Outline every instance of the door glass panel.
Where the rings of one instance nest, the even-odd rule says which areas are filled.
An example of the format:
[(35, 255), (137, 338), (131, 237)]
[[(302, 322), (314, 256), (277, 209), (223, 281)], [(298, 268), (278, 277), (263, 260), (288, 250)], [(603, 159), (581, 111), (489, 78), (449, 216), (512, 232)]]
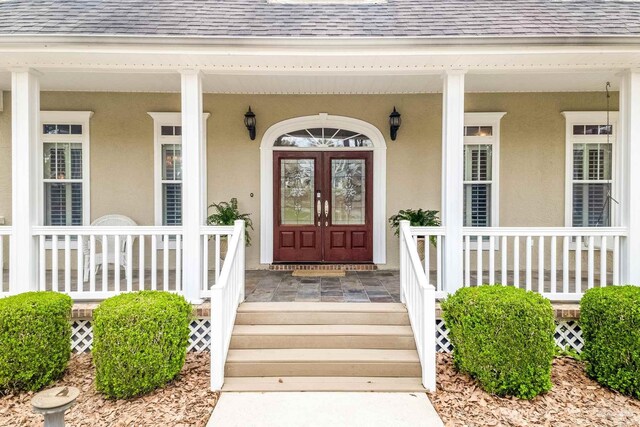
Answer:
[(361, 159), (331, 159), (331, 211), (332, 224), (339, 225), (361, 225), (365, 224), (365, 179), (366, 175), (365, 166), (365, 160)]
[(314, 223), (314, 195), (315, 167), (313, 159), (281, 159), (281, 166), (280, 180), (281, 190), (281, 224), (286, 225), (310, 225)]

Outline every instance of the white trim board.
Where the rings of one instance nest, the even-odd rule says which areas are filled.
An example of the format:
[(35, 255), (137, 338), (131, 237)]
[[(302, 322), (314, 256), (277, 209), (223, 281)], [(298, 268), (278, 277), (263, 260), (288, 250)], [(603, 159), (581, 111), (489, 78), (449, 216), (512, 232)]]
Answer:
[[(365, 149), (373, 152), (373, 263), (378, 264), (386, 264), (386, 258), (386, 143), (383, 134), (373, 125), (358, 119), (347, 117), (330, 115), (325, 112), (318, 115), (299, 117), (282, 121), (271, 126), (265, 133), (262, 139), (260, 150), (261, 165), (260, 172), (261, 203), (260, 232), (260, 263), (270, 265), (273, 261), (273, 226), (274, 222), (273, 213), (273, 151), (279, 149), (273, 145), (277, 137), (292, 131), (308, 128), (329, 127), (349, 130), (363, 134), (369, 137), (373, 144), (373, 148)], [(341, 147), (340, 151), (350, 149)], [(365, 150), (360, 147), (355, 150)]]

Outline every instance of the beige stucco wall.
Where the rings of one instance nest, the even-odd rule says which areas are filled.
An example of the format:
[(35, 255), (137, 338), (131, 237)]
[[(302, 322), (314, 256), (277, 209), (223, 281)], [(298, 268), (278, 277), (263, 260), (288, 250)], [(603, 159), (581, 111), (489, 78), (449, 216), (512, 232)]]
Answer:
[[(396, 141), (387, 140), (387, 217), (402, 208), (440, 209), (441, 129), (441, 94), (405, 95), (329, 95), (317, 96), (219, 95), (205, 94), (204, 110), (212, 114), (207, 123), (209, 202), (237, 197), (242, 210), (252, 213), (256, 229), (252, 234), (254, 241), (247, 254), (248, 268), (259, 267), (260, 177), (259, 148), (262, 135), (273, 124), (286, 119), (323, 112), (357, 118), (373, 124), (388, 138), (388, 116), (394, 104), (402, 114), (403, 122)], [(565, 122), (561, 110), (605, 110), (607, 101), (601, 93), (511, 93), (507, 94), (467, 94), (466, 111), (506, 111), (501, 130), (500, 226), (562, 226), (564, 215)], [(89, 110), (95, 112), (91, 122), (91, 219), (114, 212), (128, 215), (140, 224), (153, 225), (153, 126), (149, 111), (180, 111), (180, 94), (136, 93), (79, 93), (43, 92), (41, 96), (42, 110)], [(10, 163), (10, 94), (5, 92), (5, 109), (0, 114), (0, 146), (4, 155), (0, 157), (0, 215), (10, 219), (11, 204)], [(250, 104), (258, 117), (257, 141), (250, 141), (242, 117)], [(397, 239), (388, 231), (388, 267), (398, 266)], [(615, 93), (611, 103), (617, 110), (617, 97)]]

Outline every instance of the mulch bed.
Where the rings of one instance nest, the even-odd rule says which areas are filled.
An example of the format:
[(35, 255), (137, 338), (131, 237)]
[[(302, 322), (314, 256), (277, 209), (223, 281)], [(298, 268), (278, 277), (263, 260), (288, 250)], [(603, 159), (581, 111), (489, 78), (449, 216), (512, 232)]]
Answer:
[[(81, 391), (77, 403), (67, 413), (65, 417), (66, 424), (73, 427), (88, 426), (205, 426), (216, 403), (219, 394), (210, 391), (210, 353), (189, 353), (180, 376), (165, 387), (145, 396), (127, 400), (107, 400), (94, 389), (94, 371), (90, 355), (73, 356), (63, 378), (52, 386), (65, 385), (78, 387)], [(43, 417), (32, 412), (30, 401), (35, 393), (21, 393), (0, 396), (0, 426), (43, 426)]]
[(431, 400), (446, 426), (551, 426), (555, 427), (572, 426), (640, 426), (640, 401), (633, 399), (601, 386), (585, 375), (582, 362), (569, 358), (556, 358), (553, 364), (552, 378), (553, 386), (551, 391), (530, 401), (513, 398), (501, 398), (488, 394), (476, 386), (468, 376), (458, 373), (454, 370), (451, 354), (438, 354), (437, 391), (435, 395), (429, 395)]

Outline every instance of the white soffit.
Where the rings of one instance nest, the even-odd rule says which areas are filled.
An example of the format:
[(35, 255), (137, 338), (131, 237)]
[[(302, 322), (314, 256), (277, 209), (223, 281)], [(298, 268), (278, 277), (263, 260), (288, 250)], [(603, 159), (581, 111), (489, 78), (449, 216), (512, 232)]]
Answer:
[[(438, 93), (442, 91), (442, 80), (439, 74), (383, 75), (319, 75), (311, 73), (307, 75), (221, 74), (205, 74), (203, 81), (203, 90), (207, 93), (242, 94), (393, 94)], [(518, 72), (493, 74), (467, 74), (465, 84), (467, 92), (570, 92), (603, 90), (606, 81), (611, 81), (614, 90), (618, 89), (618, 78), (615, 71), (607, 72), (579, 72), (529, 73)], [(71, 72), (44, 72), (41, 78), (42, 91), (152, 92), (180, 92), (180, 74), (164, 72), (154, 73)], [(11, 84), (10, 72), (0, 71), (0, 90), (10, 90)]]

